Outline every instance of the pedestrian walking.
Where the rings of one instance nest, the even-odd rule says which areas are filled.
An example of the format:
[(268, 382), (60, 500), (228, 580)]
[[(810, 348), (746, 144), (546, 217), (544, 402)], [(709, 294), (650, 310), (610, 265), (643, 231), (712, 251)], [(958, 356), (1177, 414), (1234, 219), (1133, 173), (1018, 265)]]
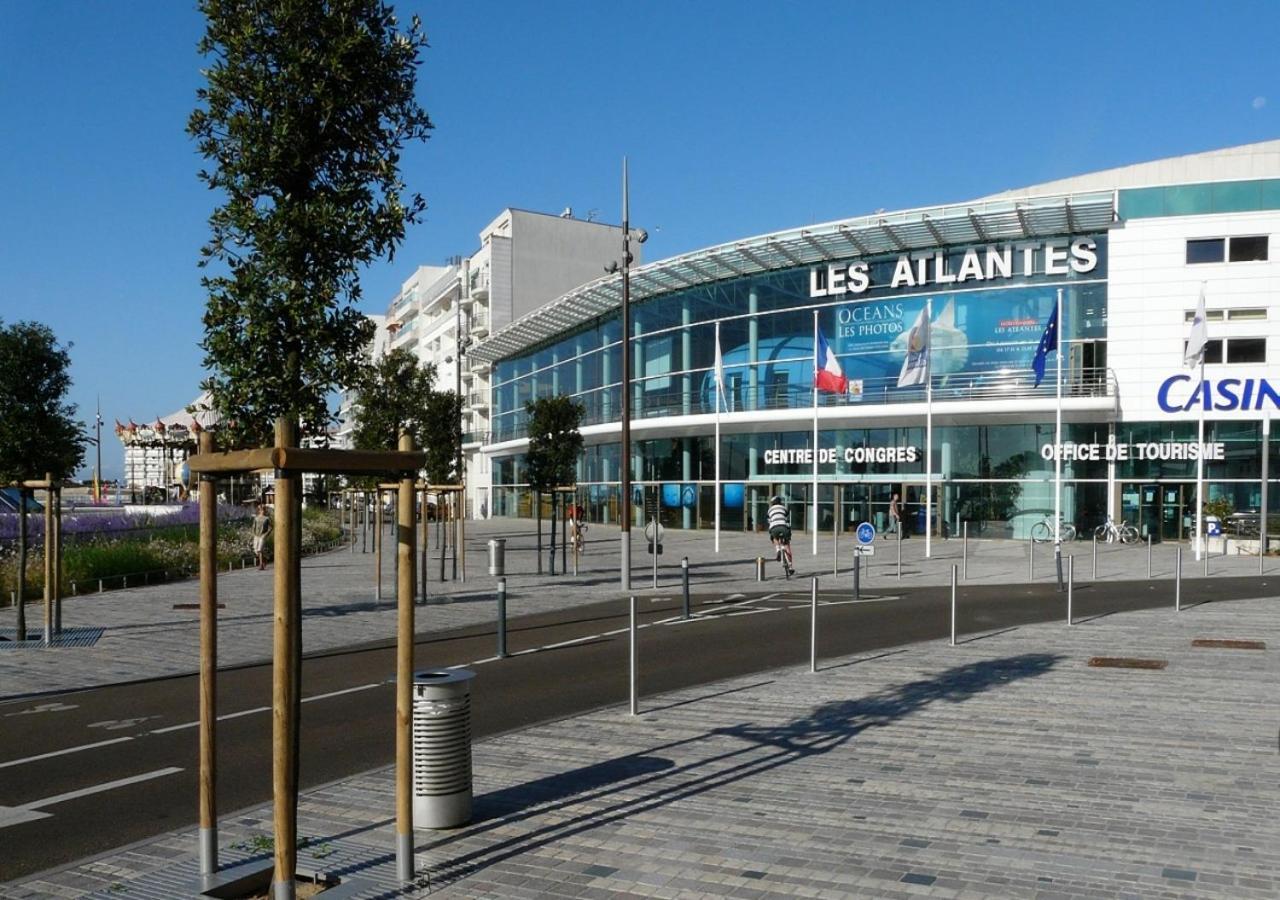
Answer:
[(258, 570), (265, 570), (265, 545), (266, 539), (271, 530), (271, 522), (270, 517), (266, 515), (265, 506), (261, 503), (257, 503), (252, 525), (253, 551), (255, 555)]

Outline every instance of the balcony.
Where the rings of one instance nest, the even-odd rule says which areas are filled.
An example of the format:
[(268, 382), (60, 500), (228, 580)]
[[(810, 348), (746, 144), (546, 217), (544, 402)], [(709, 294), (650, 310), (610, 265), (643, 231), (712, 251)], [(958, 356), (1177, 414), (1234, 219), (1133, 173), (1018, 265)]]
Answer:
[(470, 392), (466, 395), (469, 406), (473, 409), (485, 409), (489, 408), (490, 402), (490, 392), (487, 390), (476, 390)]
[(490, 278), (488, 269), (481, 269), (471, 273), (470, 280), (470, 297), (474, 300), (488, 300), (490, 292)]
[(473, 336), (480, 337), (487, 336), (489, 332), (490, 316), (489, 310), (477, 308), (471, 318), (471, 332)]

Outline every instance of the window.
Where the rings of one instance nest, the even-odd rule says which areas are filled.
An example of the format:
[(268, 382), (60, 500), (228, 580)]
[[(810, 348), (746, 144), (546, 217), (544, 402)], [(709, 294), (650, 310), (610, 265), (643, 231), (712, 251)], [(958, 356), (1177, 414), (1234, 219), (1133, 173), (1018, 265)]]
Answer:
[[(1205, 364), (1249, 364), (1266, 362), (1266, 338), (1227, 338), (1225, 339), (1212, 339), (1207, 342), (1205, 353)], [(1184, 342), (1184, 354), (1186, 346)]]
[(1264, 261), (1268, 259), (1268, 236), (1249, 236), (1247, 237), (1232, 237), (1230, 241), (1228, 262), (1258, 261)]
[(1266, 359), (1266, 338), (1232, 338), (1227, 341), (1227, 353), (1226, 362), (1231, 363), (1264, 363)]
[(1247, 309), (1237, 309), (1227, 310), (1227, 319), (1231, 321), (1255, 321), (1267, 319), (1267, 310), (1264, 308), (1249, 308)]
[(1186, 244), (1186, 264), (1196, 264), (1222, 262), (1225, 257), (1225, 239), (1216, 238), (1214, 239), (1189, 239)]
[[(1213, 322), (1219, 322), (1224, 320), (1224, 310), (1206, 310), (1206, 321)], [(1194, 321), (1195, 310), (1186, 310), (1184, 313), (1184, 319), (1187, 323)]]
[(1188, 239), (1186, 243), (1186, 264), (1196, 264), (1231, 262), (1264, 261), (1268, 259), (1269, 236), (1236, 236), (1225, 238)]

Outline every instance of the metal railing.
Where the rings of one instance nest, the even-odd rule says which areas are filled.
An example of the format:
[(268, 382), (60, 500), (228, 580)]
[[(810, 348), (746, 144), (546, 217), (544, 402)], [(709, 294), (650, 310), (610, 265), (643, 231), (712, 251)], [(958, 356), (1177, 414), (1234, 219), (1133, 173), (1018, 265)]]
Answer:
[[(932, 400), (938, 404), (962, 402), (1055, 398), (1057, 389), (1051, 377), (1036, 386), (1029, 372), (1008, 372), (939, 374), (932, 377)], [(704, 374), (689, 376), (696, 388), (646, 392), (642, 381), (632, 382), (637, 396), (632, 406), (634, 419), (715, 413), (715, 389), (708, 389)], [(813, 408), (812, 385), (768, 383), (752, 388), (745, 383), (726, 392), (721, 413)], [(926, 402), (925, 385), (898, 388), (896, 376), (861, 380), (861, 393), (842, 394), (818, 393), (818, 405), (823, 408), (883, 406)], [(1090, 368), (1073, 371), (1063, 383), (1063, 398), (1113, 398), (1118, 394), (1115, 373), (1108, 368)], [(584, 408), (583, 426), (615, 421), (621, 408), (621, 385), (615, 385), (574, 397)], [(514, 416), (500, 416), (493, 428), (494, 440), (502, 441), (525, 437), (526, 418), (523, 409)], [(671, 381), (686, 377), (676, 374)]]

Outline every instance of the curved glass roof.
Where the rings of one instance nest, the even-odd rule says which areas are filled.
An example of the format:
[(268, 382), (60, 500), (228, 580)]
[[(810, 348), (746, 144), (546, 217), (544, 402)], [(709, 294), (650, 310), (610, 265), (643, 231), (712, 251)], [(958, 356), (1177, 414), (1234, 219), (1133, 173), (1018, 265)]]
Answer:
[[(774, 233), (715, 246), (636, 267), (630, 274), (631, 300), (635, 302), (660, 294), (712, 282), (783, 269), (939, 247), (1098, 232), (1109, 228), (1115, 220), (1115, 191), (1106, 191), (984, 201), (871, 215)], [(471, 359), (490, 364), (620, 307), (622, 274), (612, 274), (583, 285), (511, 323), (471, 349)]]

